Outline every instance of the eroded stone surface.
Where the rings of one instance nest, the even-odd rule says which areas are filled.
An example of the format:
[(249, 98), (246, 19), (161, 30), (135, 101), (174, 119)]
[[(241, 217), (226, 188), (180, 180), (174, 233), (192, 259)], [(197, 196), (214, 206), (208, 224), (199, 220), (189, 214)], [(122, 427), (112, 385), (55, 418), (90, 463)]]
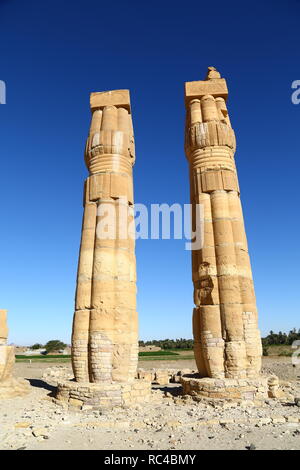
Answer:
[(183, 395), (191, 395), (197, 398), (222, 399), (244, 401), (264, 400), (268, 398), (268, 379), (262, 377), (255, 379), (227, 379), (199, 378), (198, 374), (190, 377), (181, 376), (181, 383), (183, 387)]
[(30, 387), (28, 382), (22, 379), (17, 379), (12, 376), (13, 369), (15, 361), (15, 350), (14, 346), (8, 346), (7, 343), (8, 332), (7, 321), (7, 310), (0, 310), (0, 399), (10, 398), (23, 395), (29, 392)]
[[(82, 403), (88, 406), (91, 400), (101, 408), (106, 401), (108, 406), (136, 400), (136, 388), (141, 386), (142, 381), (136, 381), (138, 356), (138, 325), (136, 307), (136, 279), (133, 192), (133, 179), (132, 170), (135, 160), (133, 129), (129, 93), (127, 89), (98, 93), (92, 93), (90, 102), (92, 114), (90, 131), (86, 146), (85, 161), (89, 172), (84, 191), (84, 212), (78, 269), (74, 319), (72, 337), (72, 360), (75, 382), (58, 384), (57, 399), (62, 400), (68, 395), (67, 401), (73, 405)], [(81, 392), (78, 382), (87, 390), (87, 397)], [(130, 390), (124, 393), (127, 384)]]
[(190, 168), (191, 203), (193, 207), (192, 218), (193, 231), (201, 226), (199, 216), (202, 209), (204, 239), (202, 244), (192, 251), (192, 268), (194, 291), (193, 331), (195, 343), (195, 357), (200, 377), (245, 379), (255, 378), (260, 374), (262, 350), (258, 325), (256, 303), (241, 204), (237, 172), (234, 158), (235, 148), (235, 136), (230, 121), (225, 100), (228, 92), (226, 82), (212, 66), (208, 72), (206, 80), (186, 83), (185, 93), (186, 117), (185, 149)]
[(91, 103), (92, 117), (89, 136), (87, 140), (85, 159), (90, 174), (86, 181), (84, 200), (84, 212), (77, 281), (76, 300), (72, 339), (72, 361), (75, 378), (77, 382), (107, 383), (112, 382), (126, 382), (134, 378), (136, 374), (138, 355), (138, 331), (136, 305), (135, 239), (132, 235), (134, 215), (133, 206), (133, 186), (132, 169), (134, 162), (134, 139), (129, 94), (129, 90), (115, 90), (109, 92), (91, 93)]
[(151, 382), (148, 380), (142, 380), (136, 379), (126, 383), (82, 383), (72, 381), (59, 383), (56, 398), (59, 402), (63, 402), (70, 406), (76, 407), (81, 409), (85, 409), (88, 407), (99, 409), (108, 408), (112, 408), (116, 406), (128, 406), (149, 400), (151, 393)]

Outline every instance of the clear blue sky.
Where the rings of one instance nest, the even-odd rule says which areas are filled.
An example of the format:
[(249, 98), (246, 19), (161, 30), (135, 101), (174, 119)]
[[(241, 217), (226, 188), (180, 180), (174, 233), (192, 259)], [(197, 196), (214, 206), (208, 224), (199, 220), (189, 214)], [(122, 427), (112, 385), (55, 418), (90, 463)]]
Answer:
[[(183, 83), (187, 81), (203, 79), (208, 65), (216, 66), (228, 82), (230, 92), (228, 106), (238, 145), (236, 156), (262, 332), (299, 327), (299, 238), (300, 106), (291, 103), (291, 82), (300, 78), (300, 1), (236, 2), (232, 1), (140, 2), (81, 0), (66, 2), (59, 0), (0, 1), (0, 78), (7, 84), (7, 105), (0, 105), (0, 204), (1, 230), (0, 253), (0, 308), (9, 309), (10, 341), (24, 345), (56, 338), (70, 342), (74, 293), (81, 225), (83, 181), (87, 174), (83, 158), (83, 151), (90, 120), (89, 92), (125, 88), (130, 88), (134, 123), (137, 159), (134, 174), (136, 203), (189, 203), (188, 171), (183, 148), (184, 126)], [(184, 250), (184, 241), (145, 240), (137, 242), (138, 302), (141, 339), (191, 337), (192, 288), (189, 252)]]

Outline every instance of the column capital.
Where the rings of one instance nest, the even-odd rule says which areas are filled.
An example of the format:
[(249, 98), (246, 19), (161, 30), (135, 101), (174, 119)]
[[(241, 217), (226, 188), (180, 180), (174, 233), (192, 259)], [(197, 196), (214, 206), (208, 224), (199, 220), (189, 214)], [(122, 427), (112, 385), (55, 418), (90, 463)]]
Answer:
[(207, 75), (205, 80), (193, 81), (189, 82), (185, 82), (185, 102), (186, 106), (191, 102), (189, 101), (196, 99), (200, 99), (206, 95), (210, 95), (215, 98), (220, 97), (225, 99), (223, 100), (227, 100), (228, 95), (228, 91), (226, 81), (214, 67), (208, 67)]
[(92, 112), (97, 109), (101, 109), (107, 106), (123, 107), (131, 113), (130, 96), (129, 90), (125, 89), (117, 90), (99, 92), (94, 92), (90, 94), (90, 106)]

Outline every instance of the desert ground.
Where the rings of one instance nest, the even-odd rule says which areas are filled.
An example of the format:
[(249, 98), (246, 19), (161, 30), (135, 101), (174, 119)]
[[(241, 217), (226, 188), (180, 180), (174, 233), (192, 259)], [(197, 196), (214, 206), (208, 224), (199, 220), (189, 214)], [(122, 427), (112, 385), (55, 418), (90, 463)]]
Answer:
[[(257, 450), (268, 449), (274, 450), (289, 449), (300, 450), (300, 407), (295, 405), (293, 397), (300, 397), (300, 366), (293, 367), (290, 357), (263, 357), (263, 373), (276, 375), (280, 378), (282, 387), (289, 397), (282, 402), (270, 398), (259, 406), (254, 406), (246, 402), (239, 404), (232, 403), (211, 405), (195, 402), (190, 397), (184, 398), (180, 396), (180, 385), (153, 386), (151, 402), (126, 409), (117, 408), (109, 411), (77, 411), (67, 410), (54, 403), (55, 380), (47, 377), (48, 370), (59, 370), (72, 376), (71, 365), (67, 363), (20, 362), (15, 365), (15, 376), (25, 378), (30, 381), (31, 390), (28, 396), (0, 401), (0, 449), (15, 450), (90, 450), (101, 449), (105, 450), (130, 449), (162, 450), (245, 449)], [(177, 360), (141, 360), (139, 366), (145, 369), (156, 368), (196, 369), (195, 362), (186, 353), (184, 358)]]

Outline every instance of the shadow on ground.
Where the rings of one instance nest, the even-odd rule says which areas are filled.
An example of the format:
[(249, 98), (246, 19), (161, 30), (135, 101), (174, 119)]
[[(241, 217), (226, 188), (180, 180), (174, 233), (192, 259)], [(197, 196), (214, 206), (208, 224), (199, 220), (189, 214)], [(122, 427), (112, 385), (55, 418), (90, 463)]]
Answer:
[(25, 379), (28, 380), (31, 386), (34, 387), (39, 388), (43, 388), (51, 392), (48, 396), (55, 396), (56, 388), (56, 386), (53, 386), (42, 380), (38, 379)]
[(156, 385), (152, 385), (152, 389), (155, 390), (159, 390), (165, 393), (166, 394), (168, 393), (175, 397), (178, 396), (180, 396), (182, 393), (182, 386), (179, 384), (171, 384), (164, 386)]

